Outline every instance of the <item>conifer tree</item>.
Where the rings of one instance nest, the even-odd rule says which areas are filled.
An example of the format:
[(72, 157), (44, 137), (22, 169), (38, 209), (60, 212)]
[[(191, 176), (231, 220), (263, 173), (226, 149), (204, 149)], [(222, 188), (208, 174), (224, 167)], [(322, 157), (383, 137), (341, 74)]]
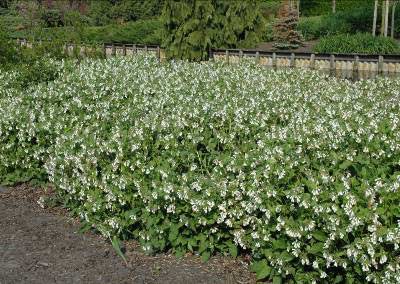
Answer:
[(163, 44), (166, 48), (166, 54), (168, 58), (172, 58), (187, 59), (193, 61), (205, 60), (208, 56), (208, 51), (211, 46), (213, 37), (212, 23), (214, 11), (214, 8), (210, 0), (202, 1), (189, 0), (185, 1), (166, 1), (162, 17), (163, 18), (164, 28)]
[(301, 39), (300, 35), (296, 30), (298, 19), (297, 11), (291, 8), (288, 1), (284, 1), (279, 11), (278, 20), (275, 25), (275, 39), (277, 42), (277, 46), (282, 47), (286, 45), (291, 46), (291, 45), (296, 46), (301, 44)]
[(249, 47), (255, 43), (259, 42), (261, 34), (264, 32), (265, 26), (265, 21), (259, 9), (259, 1), (217, 1), (214, 2), (216, 13), (214, 22), (218, 31), (215, 44), (219, 47), (233, 48), (240, 47)]
[(234, 1), (220, 0), (187, 0), (183, 1), (171, 0), (166, 0), (162, 16), (164, 27), (163, 45), (166, 50), (166, 54), (168, 58), (172, 58), (187, 59), (193, 61), (207, 60), (208, 56), (208, 52), (211, 47), (245, 47), (257, 43), (265, 27), (265, 23), (258, 7), (259, 1), (255, 0)]

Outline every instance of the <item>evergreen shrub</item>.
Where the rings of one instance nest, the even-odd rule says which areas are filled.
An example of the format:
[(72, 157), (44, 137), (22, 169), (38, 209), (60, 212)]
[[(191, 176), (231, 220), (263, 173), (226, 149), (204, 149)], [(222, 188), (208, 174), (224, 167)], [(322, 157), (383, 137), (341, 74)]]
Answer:
[(260, 1), (219, 1), (211, 0), (201, 1), (197, 0), (181, 1), (170, 0), (166, 2), (161, 18), (163, 25), (163, 45), (166, 49), (166, 54), (168, 58), (186, 59), (193, 61), (199, 61), (208, 59), (208, 53), (210, 48), (214, 47), (228, 48), (247, 47), (251, 47), (260, 41), (265, 31), (266, 25), (259, 8)]
[(319, 42), (314, 46), (314, 51), (321, 53), (348, 53), (371, 54), (397, 54), (400, 52), (398, 43), (394, 40), (390, 38), (378, 36), (375, 37), (368, 33), (365, 34), (361, 33), (356, 34), (343, 34), (325, 37), (321, 38)]

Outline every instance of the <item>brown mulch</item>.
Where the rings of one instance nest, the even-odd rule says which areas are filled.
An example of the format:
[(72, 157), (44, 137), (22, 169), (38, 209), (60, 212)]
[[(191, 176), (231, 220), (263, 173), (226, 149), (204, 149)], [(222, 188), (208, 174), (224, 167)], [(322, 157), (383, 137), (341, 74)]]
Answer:
[(128, 265), (117, 255), (108, 241), (101, 236), (92, 232), (79, 233), (80, 224), (78, 220), (71, 217), (68, 211), (60, 207), (42, 209), (37, 202), (41, 196), (53, 194), (51, 189), (34, 188), (27, 185), (21, 185), (10, 189), (0, 188), (0, 284), (7, 283), (194, 283), (254, 283), (255, 279), (253, 274), (249, 272), (248, 264), (244, 260), (220, 256), (213, 257), (206, 263), (202, 263), (199, 257), (192, 255), (188, 255), (180, 259), (170, 254), (160, 254), (153, 256), (145, 255), (135, 241), (125, 242), (125, 253)]
[[(296, 49), (286, 49), (281, 51), (297, 52), (302, 53), (302, 52), (307, 53), (312, 53), (313, 51), (313, 47), (319, 42), (316, 40), (312, 40), (314, 41), (307, 41), (303, 42), (303, 44)], [(277, 50), (273, 45), (274, 45), (274, 42), (263, 42), (265, 43), (261, 43), (254, 49), (261, 51), (279, 51), (281, 50)]]

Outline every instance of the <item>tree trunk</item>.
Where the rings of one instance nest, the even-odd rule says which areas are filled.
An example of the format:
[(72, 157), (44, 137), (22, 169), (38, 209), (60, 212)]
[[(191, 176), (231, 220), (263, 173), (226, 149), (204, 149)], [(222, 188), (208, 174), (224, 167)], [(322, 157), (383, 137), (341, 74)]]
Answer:
[(300, 15), (300, 0), (297, 0), (297, 12), (299, 18)]
[(397, 3), (397, 2), (396, 0), (393, 4), (392, 9), (392, 15), (391, 30), (391, 38), (394, 38), (395, 21), (395, 11)]
[(384, 36), (385, 19), (385, 7), (386, 3), (385, 0), (382, 0), (381, 17), (380, 36)]
[(389, 14), (389, 7), (390, 5), (389, 0), (384, 1), (386, 2), (385, 9), (385, 26), (384, 35), (386, 38), (388, 34), (388, 30)]
[(335, 13), (336, 11), (336, 0), (332, 0), (332, 13)]
[(372, 34), (374, 37), (376, 34), (376, 27), (377, 21), (378, 5), (378, 0), (375, 0), (374, 9), (373, 27)]

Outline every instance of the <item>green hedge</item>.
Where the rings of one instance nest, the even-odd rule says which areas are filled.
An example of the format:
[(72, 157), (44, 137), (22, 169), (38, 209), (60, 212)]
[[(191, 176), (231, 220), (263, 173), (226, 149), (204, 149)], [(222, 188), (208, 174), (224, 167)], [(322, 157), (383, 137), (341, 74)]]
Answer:
[(394, 40), (390, 38), (381, 37), (379, 36), (375, 37), (370, 34), (364, 34), (361, 33), (357, 34), (347, 34), (330, 36), (324, 37), (318, 42), (314, 48), (314, 52), (325, 53), (349, 53), (372, 54), (397, 54), (400, 52), (398, 43)]
[(372, 28), (373, 7), (365, 6), (367, 7), (361, 6), (349, 10), (326, 15), (309, 17), (301, 17), (297, 28), (307, 40), (316, 39), (323, 36), (348, 33), (367, 32), (371, 32)]
[(152, 44), (161, 44), (161, 34), (162, 26), (159, 20), (155, 19), (144, 20), (133, 22), (128, 22), (124, 24), (113, 24), (105, 26), (96, 27), (84, 26), (81, 30), (77, 31), (75, 27), (63, 27), (38, 29), (35, 31), (24, 31), (14, 32), (11, 36), (25, 38), (31, 38), (33, 34), (34, 38), (50, 39), (54, 39), (70, 41), (78, 41), (90, 43), (116, 42), (125, 43)]
[(161, 34), (162, 26), (160, 21), (156, 19), (152, 19), (150, 20), (144, 20), (133, 22), (129, 22), (125, 24), (119, 25), (111, 25), (103, 27), (92, 27), (86, 28), (83, 37), (84, 41), (95, 42), (116, 42), (127, 43), (150, 44), (161, 44)]
[(107, 237), (137, 238), (147, 253), (172, 249), (178, 256), (190, 251), (199, 252), (204, 261), (215, 251), (232, 255), (251, 254), (253, 258), (252, 268), (258, 277), (278, 283), (400, 283), (400, 151), (399, 98), (400, 80), (382, 79), (355, 83), (329, 78), (314, 72), (292, 70), (275, 72), (249, 63), (234, 66), (221, 63), (195, 64), (177, 61), (160, 65), (156, 58), (124, 57), (103, 60), (85, 60), (72, 70), (63, 72), (57, 81), (22, 90), (4, 85), (16, 75), (11, 72), (0, 73), (0, 109), (7, 110), (0, 118), (0, 177), (16, 181), (47, 175), (67, 207)]

